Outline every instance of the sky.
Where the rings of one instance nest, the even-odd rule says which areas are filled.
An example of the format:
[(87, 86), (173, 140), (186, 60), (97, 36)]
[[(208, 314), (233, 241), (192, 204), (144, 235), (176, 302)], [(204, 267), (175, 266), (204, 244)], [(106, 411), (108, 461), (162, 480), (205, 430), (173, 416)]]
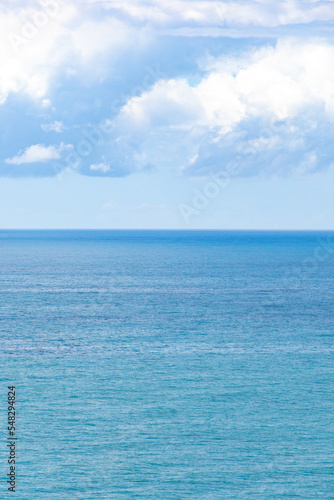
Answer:
[(1, 127), (0, 190), (0, 228), (170, 229), (334, 229), (334, 31), (334, 1), (312, 0), (252, 0), (248, 1), (130, 0), (125, 1), (93, 0), (2, 0), (0, 7), (0, 123)]

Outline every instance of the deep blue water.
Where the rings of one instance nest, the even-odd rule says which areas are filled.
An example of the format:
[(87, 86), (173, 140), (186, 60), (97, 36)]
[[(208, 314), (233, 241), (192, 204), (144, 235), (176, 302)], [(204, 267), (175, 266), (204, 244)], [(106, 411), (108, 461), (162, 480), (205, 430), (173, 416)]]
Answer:
[[(1, 406), (0, 410), (1, 464), (0, 498), (27, 500), (114, 499), (118, 500), (242, 499), (333, 499), (333, 378), (334, 233), (115, 231), (0, 231), (0, 252)], [(17, 386), (18, 475), (16, 496), (6, 491), (7, 457), (6, 395), (9, 383)]]

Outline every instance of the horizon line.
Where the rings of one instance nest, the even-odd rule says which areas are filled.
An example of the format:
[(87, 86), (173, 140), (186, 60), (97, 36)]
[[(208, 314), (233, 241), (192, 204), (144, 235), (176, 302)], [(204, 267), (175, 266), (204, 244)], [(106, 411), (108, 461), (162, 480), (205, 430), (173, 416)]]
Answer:
[(223, 232), (295, 232), (334, 232), (334, 228), (330, 229), (297, 229), (253, 228), (244, 228), (240, 229), (234, 228), (230, 229), (200, 228), (134, 228), (7, 228), (0, 228), (0, 232), (13, 231), (153, 231), (167, 231), (174, 232), (178, 231), (187, 232), (203, 231), (210, 232), (216, 231)]

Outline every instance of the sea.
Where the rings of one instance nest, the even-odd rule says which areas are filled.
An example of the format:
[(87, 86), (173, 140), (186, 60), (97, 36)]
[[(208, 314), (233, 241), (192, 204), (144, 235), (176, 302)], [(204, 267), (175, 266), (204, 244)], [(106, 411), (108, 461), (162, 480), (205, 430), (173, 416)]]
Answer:
[[(4, 231), (0, 233), (0, 367), (0, 402), (1, 470), (0, 497), (24, 500), (154, 500), (333, 499), (334, 404), (333, 321), (334, 291), (334, 232), (214, 231)], [(8, 490), (10, 442), (8, 426), (8, 387), (15, 387), (15, 492)]]

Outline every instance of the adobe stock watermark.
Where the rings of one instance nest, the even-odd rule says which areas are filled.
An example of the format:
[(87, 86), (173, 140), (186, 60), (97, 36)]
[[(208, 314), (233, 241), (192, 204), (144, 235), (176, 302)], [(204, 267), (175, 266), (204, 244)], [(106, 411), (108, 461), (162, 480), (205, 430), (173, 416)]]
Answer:
[(241, 171), (240, 165), (236, 162), (231, 162), (226, 166), (225, 170), (217, 174), (210, 176), (210, 180), (200, 189), (198, 188), (194, 188), (191, 204), (179, 204), (178, 207), (181, 214), (186, 223), (189, 224), (192, 216), (198, 215), (210, 204), (211, 200), (215, 199), (225, 190), (230, 183), (232, 177), (238, 175)]
[(113, 121), (106, 120), (98, 125), (97, 127), (93, 127), (81, 130), (81, 134), (82, 138), (74, 148), (74, 145), (66, 155), (63, 161), (58, 161), (53, 163), (53, 167), (55, 172), (61, 181), (63, 173), (68, 169), (75, 171), (77, 170), (81, 163), (82, 159), (89, 157), (98, 146), (102, 145), (106, 137), (112, 134), (115, 129), (115, 125)]
[[(321, 237), (317, 239), (317, 244), (313, 250), (313, 254), (303, 259), (300, 264), (285, 272), (283, 276), (279, 280), (280, 289), (288, 288), (289, 289), (300, 289), (307, 285), (307, 279), (318, 270), (320, 265), (325, 262), (334, 257), (334, 243), (330, 234), (325, 237)], [(266, 297), (266, 304), (260, 304), (242, 320), (238, 319), (238, 324), (247, 330), (250, 328), (256, 328), (256, 325), (264, 325), (268, 313), (266, 306), (278, 303), (277, 302), (277, 294), (273, 292)], [(280, 303), (281, 306), (288, 301), (286, 293), (279, 295), (284, 299)]]
[[(114, 121), (107, 119), (95, 126), (81, 129), (80, 133), (82, 137), (80, 141), (69, 151), (62, 161), (54, 162), (53, 167), (60, 181), (62, 178), (62, 174), (67, 170), (71, 170), (76, 171), (79, 167), (83, 159), (89, 158), (98, 147), (105, 143), (115, 130), (116, 126)], [(157, 65), (155, 68), (149, 67), (145, 68), (146, 72), (141, 85), (134, 87), (131, 93), (127, 96), (123, 95), (113, 101), (110, 107), (112, 114), (120, 110), (128, 100), (147, 91), (160, 79), (164, 76)], [(126, 156), (126, 150), (123, 155)]]
[[(240, 164), (240, 159), (243, 158), (243, 161), (250, 160), (252, 156), (258, 154), (261, 148), (261, 142), (254, 140), (252, 144), (245, 145), (238, 153), (235, 160), (229, 162), (221, 172), (210, 176), (210, 180), (205, 183), (201, 189), (197, 188), (193, 189), (193, 196), (190, 204), (182, 203), (178, 205), (179, 212), (186, 223), (190, 224), (192, 216), (197, 216), (205, 209), (209, 206), (211, 202), (219, 196), (227, 187), (231, 182), (232, 179), (240, 174), (243, 168)], [(269, 141), (277, 135), (277, 128), (275, 124), (271, 124), (260, 132), (262, 141)], [(199, 141), (203, 144), (212, 134), (207, 134)]]
[(10, 32), (6, 35), (13, 49), (18, 53), (21, 47), (28, 43), (38, 34), (40, 30), (45, 28), (49, 24), (50, 20), (56, 18), (60, 10), (61, 3), (57, 0), (39, 0), (40, 8), (31, 16), (30, 20), (23, 24), (22, 25), (19, 33)]

